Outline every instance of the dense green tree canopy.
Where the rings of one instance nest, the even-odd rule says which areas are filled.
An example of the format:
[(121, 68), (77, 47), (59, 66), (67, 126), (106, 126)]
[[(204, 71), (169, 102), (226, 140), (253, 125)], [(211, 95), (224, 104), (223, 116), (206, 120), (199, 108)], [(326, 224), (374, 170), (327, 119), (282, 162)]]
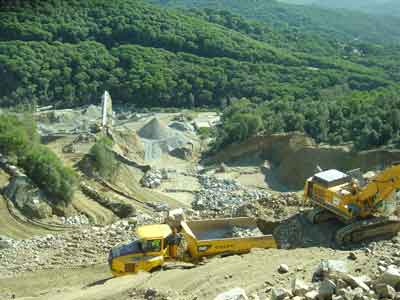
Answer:
[[(261, 132), (271, 133), (296, 131), (305, 132), (319, 142), (324, 142), (332, 144), (353, 142), (356, 149), (361, 150), (388, 145), (398, 148), (400, 142), (400, 97), (397, 89), (388, 90), (382, 89), (372, 92), (353, 92), (349, 94), (341, 93), (337, 89), (329, 100), (323, 103), (308, 98), (300, 102), (294, 102), (287, 99), (282, 99), (257, 105), (252, 104), (248, 99), (240, 99), (224, 111), (222, 124), (217, 132), (216, 149), (220, 148), (226, 145), (242, 141), (251, 136)], [(247, 130), (243, 123), (249, 124), (256, 130)]]
[[(219, 140), (221, 145), (241, 140), (262, 130), (273, 132), (303, 130), (320, 141), (338, 142), (353, 140), (362, 148), (384, 144), (394, 140), (398, 131), (397, 124), (386, 124), (387, 113), (379, 112), (384, 107), (396, 112), (399, 108), (396, 96), (400, 78), (399, 47), (393, 43), (400, 27), (393, 26), (398, 20), (388, 19), (389, 27), (381, 26), (377, 19), (368, 19), (358, 24), (362, 16), (330, 14), (323, 9), (317, 18), (314, 11), (299, 11), (294, 14), (290, 8), (272, 1), (256, 1), (252, 6), (244, 0), (236, 0), (227, 5), (245, 16), (260, 8), (260, 21), (248, 20), (231, 12), (208, 9), (183, 11), (160, 8), (138, 0), (66, 0), (52, 0), (43, 2), (24, 2), (18, 6), (1, 7), (0, 16), (0, 106), (14, 106), (19, 104), (42, 105), (52, 104), (58, 107), (70, 107), (98, 102), (103, 90), (109, 90), (115, 102), (144, 107), (223, 107), (234, 104), (238, 99), (245, 98), (257, 114), (243, 112), (225, 119), (230, 121)], [(172, 1), (172, 5), (182, 3), (188, 6), (221, 6), (205, 1)], [(354, 35), (359, 35), (365, 22), (373, 22), (362, 30), (369, 38), (354, 40)], [(325, 27), (311, 28), (316, 21), (326, 17)], [(336, 22), (346, 22), (333, 32)], [(374, 121), (366, 124), (363, 115)], [(285, 24), (287, 17), (294, 22)], [(384, 98), (386, 107), (380, 105)], [(333, 117), (336, 111), (340, 119)], [(371, 27), (380, 32), (375, 34)], [(349, 28), (349, 35), (343, 34)], [(322, 125), (329, 121), (329, 126)]]
[[(209, 8), (221, 10), (227, 10), (247, 18), (256, 19), (281, 30), (286, 30), (296, 28), (302, 32), (306, 32), (332, 39), (333, 38), (342, 41), (346, 41), (354, 39), (360, 39), (364, 41), (384, 43), (400, 43), (400, 19), (395, 17), (387, 16), (375, 16), (360, 12), (347, 10), (336, 10), (326, 9), (316, 6), (306, 6), (289, 4), (273, 0), (149, 0), (150, 2), (169, 7), (182, 8)], [(388, 4), (389, 7), (393, 7), (393, 13), (398, 8), (398, 4)], [(355, 0), (346, 1), (347, 5)], [(337, 3), (337, 0), (331, 0), (332, 3)], [(320, 0), (322, 1), (326, 3), (328, 0)]]

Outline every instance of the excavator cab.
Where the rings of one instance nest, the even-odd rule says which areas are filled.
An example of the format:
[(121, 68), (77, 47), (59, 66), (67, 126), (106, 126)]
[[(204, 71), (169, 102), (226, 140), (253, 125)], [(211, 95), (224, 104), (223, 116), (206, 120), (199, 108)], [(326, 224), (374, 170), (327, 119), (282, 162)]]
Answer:
[(331, 213), (331, 215), (325, 214), (323, 217), (321, 214), (322, 219), (331, 218), (333, 214), (337, 216), (344, 221), (345, 221), (355, 218), (361, 211), (357, 204), (349, 202), (348, 200), (357, 193), (360, 186), (358, 181), (354, 179), (354, 177), (346, 173), (333, 169), (328, 170), (317, 173), (306, 181), (304, 192), (305, 199), (309, 200), (314, 205)]

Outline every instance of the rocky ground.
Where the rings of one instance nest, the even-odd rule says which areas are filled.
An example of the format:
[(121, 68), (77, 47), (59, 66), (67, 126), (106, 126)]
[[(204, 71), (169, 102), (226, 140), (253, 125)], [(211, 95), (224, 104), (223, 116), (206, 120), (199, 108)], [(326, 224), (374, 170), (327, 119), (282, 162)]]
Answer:
[(42, 236), (36, 236), (30, 239), (22, 240), (14, 240), (4, 236), (0, 237), (0, 278), (14, 276), (23, 272), (32, 272), (44, 269), (56, 269), (68, 267), (73, 268), (104, 263), (107, 257), (110, 248), (120, 242), (134, 238), (134, 230), (136, 219), (120, 221), (109, 226), (100, 227), (96, 226), (79, 227), (66, 233), (58, 234), (49, 234)]
[[(72, 269), (59, 268), (57, 273), (50, 269), (24, 272), (12, 277), (0, 278), (0, 291), (1, 299), (28, 299), (23, 297), (35, 296), (29, 299), (82, 299), (165, 300), (169, 299), (188, 300), (255, 299), (266, 300), (346, 300), (399, 299), (400, 270), (398, 253), (400, 248), (399, 237), (392, 240), (375, 242), (352, 250), (341, 250), (314, 247), (289, 250), (268, 250), (256, 249), (246, 255), (212, 259), (193, 269), (185, 270), (169, 270), (149, 274), (145, 273), (111, 280), (105, 266), (95, 265)], [(43, 277), (48, 279), (45, 284)]]
[[(118, 116), (112, 136), (115, 141), (114, 150), (122, 166), (117, 180), (113, 183), (94, 180), (87, 175), (81, 182), (81, 188), (73, 202), (72, 213), (61, 217), (50, 216), (35, 224), (11, 214), (7, 200), (13, 201), (17, 210), (31, 210), (37, 206), (39, 196), (19, 202), (15, 199), (23, 199), (27, 189), (5, 189), (17, 174), (14, 168), (0, 172), (0, 186), (5, 197), (0, 196), (0, 299), (58, 299), (75, 300), (79, 299), (198, 300), (347, 300), (400, 299), (400, 237), (342, 248), (333, 243), (334, 232), (344, 224), (334, 221), (312, 226), (305, 216), (309, 206), (303, 200), (301, 192), (291, 192), (274, 182), (274, 168), (263, 159), (240, 154), (243, 149), (236, 148), (231, 153), (247, 157), (227, 166), (223, 163), (206, 167), (199, 164), (200, 142), (188, 118), (178, 114), (138, 114), (130, 116)], [(259, 236), (263, 231), (263, 223), (280, 222), (273, 232), (280, 249), (253, 249), (250, 254), (212, 258), (189, 270), (178, 269), (111, 279), (107, 264), (108, 252), (112, 246), (134, 238), (136, 225), (162, 222), (167, 210), (178, 206), (183, 208), (188, 219), (200, 219), (230, 217), (256, 217), (260, 228), (248, 229), (232, 228), (231, 236)], [(76, 168), (94, 142), (95, 138), (80, 138), (98, 118), (99, 108), (89, 107), (81, 112), (68, 111), (41, 114), (40, 132), (58, 138), (47, 143), (69, 166)], [(119, 212), (129, 206), (134, 208), (128, 218)]]

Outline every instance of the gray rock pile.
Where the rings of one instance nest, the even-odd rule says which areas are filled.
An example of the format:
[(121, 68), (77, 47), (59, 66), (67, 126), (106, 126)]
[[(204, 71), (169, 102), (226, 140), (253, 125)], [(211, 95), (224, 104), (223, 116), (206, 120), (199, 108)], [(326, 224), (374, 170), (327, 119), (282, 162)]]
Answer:
[(172, 131), (167, 128), (159, 119), (155, 118), (154, 117), (151, 121), (146, 124), (138, 131), (138, 135), (143, 138), (151, 140), (161, 140), (166, 139), (171, 136), (172, 136)]
[(235, 226), (234, 226), (232, 230), (232, 237), (253, 237), (262, 236), (263, 234), (258, 227), (254, 228), (246, 228)]
[(192, 158), (194, 154), (193, 151), (193, 146), (191, 143), (187, 143), (187, 144), (181, 147), (176, 148), (169, 152), (169, 154), (173, 156), (184, 160), (188, 160)]
[[(313, 282), (307, 283), (295, 277), (292, 279), (290, 289), (278, 287), (273, 287), (271, 291), (271, 300), (287, 300), (291, 299), (296, 300), (361, 300), (384, 299), (400, 299), (400, 269), (396, 266), (392, 265), (386, 269), (386, 271), (379, 275), (374, 280), (365, 275), (361, 276), (354, 276), (348, 273), (346, 262), (334, 260), (323, 260), (318, 267), (313, 276)], [(282, 265), (279, 269), (279, 273), (287, 273), (281, 271)]]
[(160, 186), (162, 182), (162, 180), (168, 179), (168, 172), (164, 169), (160, 170), (156, 169), (151, 169), (143, 176), (141, 180), (141, 184), (145, 187), (150, 188), (156, 188)]
[(28, 271), (33, 271), (43, 269), (53, 269), (71, 267), (77, 267), (101, 263), (104, 263), (110, 248), (120, 242), (126, 241), (134, 238), (134, 229), (136, 225), (136, 220), (125, 220), (103, 227), (94, 226), (83, 230), (75, 230), (61, 234), (50, 234), (25, 240), (15, 240), (1, 237), (0, 244), (7, 247), (0, 247), (0, 277), (5, 276), (12, 276), (17, 273)]
[(191, 141), (177, 130), (168, 127), (161, 123), (157, 118), (153, 118), (151, 121), (146, 124), (138, 131), (138, 135), (140, 136), (145, 148), (145, 160), (154, 160), (160, 158), (163, 153), (169, 153), (175, 149), (184, 146)]
[(178, 121), (174, 121), (167, 125), (171, 128), (184, 132), (194, 132), (194, 127), (189, 123), (185, 121), (180, 122)]
[(71, 225), (86, 225), (90, 224), (90, 222), (86, 215), (85, 215), (81, 214), (83, 215), (78, 215), (67, 217), (60, 217), (60, 221), (64, 224)]
[(265, 192), (257, 190), (249, 190), (241, 186), (239, 183), (234, 180), (224, 179), (219, 179), (214, 176), (199, 175), (198, 178), (202, 188), (195, 194), (195, 198), (192, 204), (192, 208), (196, 210), (205, 210), (218, 212), (222, 215), (234, 215), (237, 208), (242, 205), (248, 202), (253, 202), (263, 198), (269, 194)]
[(303, 199), (297, 193), (291, 192), (285, 192), (277, 194), (273, 194), (271, 193), (267, 194), (267, 197), (261, 198), (259, 202), (264, 206), (273, 209), (278, 209), (282, 207), (283, 206), (296, 206), (300, 207), (309, 205), (307, 204), (309, 203), (305, 203)]

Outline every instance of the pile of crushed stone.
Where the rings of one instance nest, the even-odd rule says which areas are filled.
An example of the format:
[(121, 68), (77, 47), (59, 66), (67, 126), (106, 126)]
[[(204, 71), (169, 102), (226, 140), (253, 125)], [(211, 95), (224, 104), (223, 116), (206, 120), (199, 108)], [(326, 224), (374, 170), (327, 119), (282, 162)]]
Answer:
[(256, 237), (263, 236), (263, 234), (258, 227), (252, 228), (248, 228), (236, 226), (235, 225), (232, 229), (232, 237)]
[(156, 118), (154, 118), (142, 127), (138, 132), (138, 134), (141, 138), (144, 145), (145, 151), (145, 161), (154, 160), (160, 158), (163, 153), (169, 153), (175, 149), (182, 147), (191, 142), (190, 140), (181, 133), (175, 130), (164, 125), (161, 121)]
[(166, 139), (172, 136), (173, 132), (167, 127), (163, 124), (157, 118), (153, 118), (151, 121), (146, 124), (138, 131), (138, 135), (143, 138), (153, 140), (161, 140)]

